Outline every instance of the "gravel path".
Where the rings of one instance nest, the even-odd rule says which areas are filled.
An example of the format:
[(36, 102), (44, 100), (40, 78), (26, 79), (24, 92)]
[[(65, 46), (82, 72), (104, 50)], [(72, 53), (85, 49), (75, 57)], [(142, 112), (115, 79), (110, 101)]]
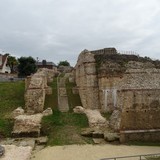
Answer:
[(72, 145), (62, 146), (48, 147), (33, 155), (32, 160), (99, 160), (103, 158), (115, 157), (124, 156), (137, 155), (141, 154), (145, 154), (160, 153), (160, 147), (140, 146), (136, 146), (116, 145), (112, 145), (106, 144), (108, 145)]

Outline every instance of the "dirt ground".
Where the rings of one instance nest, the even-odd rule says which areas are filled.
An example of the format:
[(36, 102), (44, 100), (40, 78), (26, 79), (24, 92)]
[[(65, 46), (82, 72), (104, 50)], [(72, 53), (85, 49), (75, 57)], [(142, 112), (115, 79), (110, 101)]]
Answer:
[(60, 146), (48, 147), (38, 152), (33, 155), (31, 160), (100, 160), (104, 158), (116, 157), (123, 156), (130, 156), (134, 155), (147, 154), (160, 153), (160, 147), (146, 146), (134, 146), (118, 145), (114, 145), (107, 144), (103, 145), (74, 145)]

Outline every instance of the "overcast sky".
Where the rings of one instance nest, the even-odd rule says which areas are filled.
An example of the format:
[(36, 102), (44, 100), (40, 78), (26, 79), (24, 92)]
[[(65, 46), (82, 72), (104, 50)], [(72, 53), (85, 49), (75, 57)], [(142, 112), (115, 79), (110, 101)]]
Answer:
[(11, 54), (19, 56), (33, 56), (34, 58), (39, 57), (40, 60), (45, 59), (57, 63), (61, 60), (68, 60), (73, 66), (76, 62), (79, 54), (84, 49), (92, 50), (110, 47), (114, 47), (118, 50), (131, 50), (136, 52), (142, 56), (148, 56), (152, 58), (160, 59), (160, 0), (0, 0), (0, 51), (4, 53), (8, 52)]

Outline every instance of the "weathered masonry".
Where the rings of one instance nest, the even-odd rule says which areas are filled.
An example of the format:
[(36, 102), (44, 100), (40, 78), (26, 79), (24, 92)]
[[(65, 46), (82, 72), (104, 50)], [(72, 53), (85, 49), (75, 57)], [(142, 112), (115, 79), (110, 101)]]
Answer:
[(120, 125), (118, 130), (121, 134), (121, 141), (123, 142), (131, 140), (158, 141), (160, 141), (160, 61), (154, 61), (147, 57), (143, 58), (136, 55), (131, 55), (121, 54), (117, 53), (116, 48), (106, 48), (101, 50), (91, 51), (85, 50), (80, 53), (77, 63), (75, 67), (75, 74), (77, 86), (79, 88), (79, 92), (83, 106), (84, 108), (97, 109), (101, 110), (103, 112), (113, 112), (118, 110), (120, 113)]

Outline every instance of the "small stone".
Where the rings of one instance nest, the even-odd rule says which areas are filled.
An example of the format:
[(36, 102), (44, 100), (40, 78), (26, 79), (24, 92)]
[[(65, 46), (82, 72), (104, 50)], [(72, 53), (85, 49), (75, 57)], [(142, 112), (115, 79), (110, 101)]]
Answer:
[(2, 157), (3, 156), (5, 152), (5, 148), (4, 147), (0, 145), (0, 157)]
[(94, 139), (95, 138), (104, 138), (104, 133), (101, 131), (94, 131), (92, 135)]
[(73, 109), (74, 113), (83, 114), (85, 110), (82, 106), (77, 106)]
[(108, 132), (104, 133), (104, 139), (109, 142), (118, 141), (119, 139), (119, 135), (116, 133), (106, 133)]
[(52, 109), (50, 108), (46, 108), (48, 109), (44, 110), (42, 114), (44, 115), (42, 116), (46, 116), (54, 114), (53, 113)]
[(93, 142), (96, 144), (106, 144), (106, 141), (102, 138), (93, 138)]
[(43, 145), (37, 145), (34, 150), (33, 152), (35, 153), (40, 151), (41, 150), (45, 148), (45, 146)]
[(24, 147), (27, 146), (27, 142), (25, 141), (21, 141), (19, 145)]
[(90, 128), (85, 128), (87, 129), (83, 129), (83, 131), (81, 133), (82, 136), (88, 137), (92, 137), (92, 135), (94, 131), (94, 129)]
[(39, 145), (43, 145), (47, 144), (48, 139), (47, 135), (46, 137), (40, 137), (36, 139), (36, 143)]
[(106, 119), (102, 116), (99, 110), (85, 109), (85, 113), (88, 119), (89, 125), (91, 127), (104, 127), (102, 128), (108, 127), (108, 123)]
[(24, 113), (24, 109), (21, 108), (23, 107), (19, 107), (13, 111), (12, 114), (13, 119), (16, 119), (14, 118), (20, 115), (23, 115)]

